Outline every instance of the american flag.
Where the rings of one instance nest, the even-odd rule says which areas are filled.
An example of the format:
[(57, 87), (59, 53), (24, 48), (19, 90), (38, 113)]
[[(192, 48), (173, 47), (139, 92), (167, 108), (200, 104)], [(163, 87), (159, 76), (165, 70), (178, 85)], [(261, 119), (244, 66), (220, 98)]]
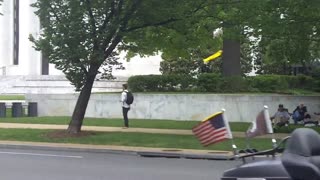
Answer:
[(212, 116), (208, 118), (193, 128), (192, 130), (194, 134), (199, 140), (202, 145), (205, 146), (219, 142), (229, 138), (226, 125), (225, 124), (223, 119), (222, 112), (221, 113), (215, 114)]

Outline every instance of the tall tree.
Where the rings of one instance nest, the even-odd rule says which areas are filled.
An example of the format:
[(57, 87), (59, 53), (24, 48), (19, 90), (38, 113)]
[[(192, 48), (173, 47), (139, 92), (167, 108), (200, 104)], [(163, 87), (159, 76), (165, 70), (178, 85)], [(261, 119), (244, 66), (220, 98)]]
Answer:
[[(2, 4), (3, 0), (0, 0), (0, 7)], [(0, 15), (4, 15), (1, 13), (0, 11)]]
[[(243, 21), (243, 17), (246, 11), (241, 11), (246, 6), (242, 4), (243, 1), (233, 0), (228, 0), (220, 1), (222, 0), (213, 2), (206, 10), (206, 14), (199, 21), (206, 25), (202, 30), (203, 34), (197, 37), (203, 39), (203, 41), (198, 42), (201, 48), (189, 49), (188, 57), (185, 58), (181, 57), (177, 54), (171, 54), (171, 56), (163, 56), (164, 61), (162, 64), (162, 69), (164, 73), (172, 72), (179, 73), (183, 72), (194, 73), (196, 68), (197, 70), (204, 68), (209, 71), (219, 72), (226, 76), (239, 75), (250, 72), (251, 68), (251, 59), (250, 46), (247, 42), (248, 38), (243, 35), (244, 28)], [(220, 49), (224, 49), (223, 58), (210, 63), (209, 66), (199, 62), (205, 57)], [(219, 28), (223, 28), (223, 32), (222, 36), (212, 38), (207, 34), (211, 34)], [(185, 64), (181, 66), (181, 62), (185, 62)], [(240, 45), (245, 45), (241, 49)], [(197, 73), (201, 73), (201, 71), (196, 71)], [(194, 53), (195, 51), (201, 53)], [(188, 68), (190, 68), (188, 72)]]
[[(68, 128), (68, 133), (76, 133), (80, 132), (94, 81), (97, 75), (101, 73), (102, 67), (110, 67), (119, 65), (116, 58), (116, 53), (121, 50), (129, 51), (128, 56), (133, 54), (148, 55), (152, 55), (160, 51), (164, 53), (169, 53), (174, 50), (181, 55), (186, 55), (188, 47), (196, 47), (198, 42), (197, 35), (201, 34), (203, 29), (199, 21), (202, 17), (207, 7), (211, 7), (212, 1), (200, 0), (195, 1), (187, 0), (164, 0), (160, 1), (156, 0), (38, 0), (32, 5), (37, 8), (36, 14), (40, 19), (42, 30), (41, 36), (37, 39), (30, 37), (36, 49), (40, 50), (48, 56), (51, 63), (55, 64), (57, 68), (63, 71), (67, 77), (80, 93), (70, 122)], [(107, 75), (110, 77), (112, 72), (108, 69)]]
[(266, 73), (289, 74), (291, 65), (301, 65), (307, 74), (308, 68), (306, 67), (311, 65), (315, 59), (319, 59), (319, 54), (316, 47), (319, 47), (319, 37), (318, 39), (320, 20), (320, 15), (319, 11), (320, 6), (320, 2), (316, 0), (292, 0), (272, 1), (262, 0), (264, 1), (252, 0), (245, 1), (246, 7), (254, 10), (249, 12), (246, 17), (245, 25), (251, 28), (251, 31), (246, 34), (250, 36), (258, 37), (258, 45), (259, 47), (256, 55), (260, 57), (257, 62), (259, 65), (258, 70), (262, 73)]
[[(234, 75), (239, 74), (241, 66), (241, 74), (247, 73), (251, 66), (253, 61), (255, 61), (255, 67), (259, 73), (265, 73), (288, 74), (291, 72), (291, 66), (295, 65), (302, 66), (305, 72), (308, 73), (308, 67), (312, 66), (319, 58), (319, 40), (318, 36), (320, 27), (320, 14), (318, 10), (320, 7), (320, 1), (316, 0), (283, 0), (279, 1), (261, 0), (248, 0), (244, 1), (234, 0), (225, 0), (221, 1), (216, 1), (208, 9), (207, 17), (200, 20), (206, 25), (211, 20), (211, 26), (208, 26), (207, 32), (215, 30), (218, 27), (223, 27), (223, 36), (224, 42), (223, 44), (224, 54), (222, 62), (223, 66), (222, 74), (229, 75)], [(183, 66), (179, 66), (182, 60), (187, 65), (195, 61), (194, 57), (182, 58), (176, 53), (168, 57), (163, 64), (172, 69), (181, 70), (187, 70)], [(222, 47), (216, 47), (216, 41), (210, 42), (212, 47), (212, 52)], [(208, 41), (203, 41), (204, 45), (200, 43), (203, 49)], [(198, 49), (196, 48), (191, 50), (188, 54), (192, 54), (191, 52)], [(208, 38), (208, 33), (202, 33)]]

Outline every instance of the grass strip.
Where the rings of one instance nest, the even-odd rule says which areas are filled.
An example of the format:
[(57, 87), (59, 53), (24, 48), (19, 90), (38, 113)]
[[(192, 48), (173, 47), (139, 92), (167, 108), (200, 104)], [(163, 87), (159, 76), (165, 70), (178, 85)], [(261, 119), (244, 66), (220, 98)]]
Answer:
[(25, 100), (25, 96), (23, 95), (0, 95), (0, 100)]
[[(199, 123), (199, 121), (184, 121), (166, 120), (144, 119), (130, 119), (130, 126), (138, 128), (145, 128), (168, 129), (183, 129), (188, 130), (192, 129), (195, 125)], [(0, 118), (0, 122), (15, 123), (39, 124), (55, 124), (62, 125), (69, 124), (71, 117), (28, 117), (14, 118), (8, 117), (10, 118)], [(123, 127), (123, 119), (116, 119), (94, 118), (85, 118), (83, 125), (88, 126), (98, 126), (119, 127)], [(238, 131), (245, 132), (250, 125), (250, 123), (240, 122), (231, 122), (231, 127), (232, 131)]]
[[(167, 129), (172, 129), (191, 130), (195, 125), (199, 123), (199, 121), (186, 121), (166, 120), (144, 119), (130, 119), (130, 127), (141, 128)], [(0, 118), (0, 122), (7, 123), (15, 123), (38, 124), (50, 124), (65, 125), (69, 124), (71, 117), (26, 117), (14, 118), (8, 117), (6, 118)], [(123, 127), (123, 120), (121, 119), (92, 118), (85, 118), (83, 125), (86, 126), (90, 126)], [(246, 132), (250, 125), (250, 123), (246, 122), (230, 122), (230, 127), (233, 132)], [(295, 129), (304, 127), (301, 125), (295, 125), (291, 124), (287, 127), (283, 127), (275, 129), (275, 133), (292, 133)], [(320, 133), (320, 127), (307, 127), (313, 129)]]
[[(158, 134), (136, 133), (114, 132), (110, 133), (100, 132), (96, 132), (92, 135), (80, 137), (52, 138), (48, 136), (48, 133), (55, 131), (53, 130), (47, 130), (25, 129), (0, 129), (0, 140), (23, 141), (32, 142), (67, 143), (81, 144), (104, 145), (116, 145), (127, 146), (150, 147), (163, 148), (186, 149), (211, 150), (218, 150), (231, 151), (231, 145), (230, 141), (226, 141), (206, 147), (202, 147), (199, 143), (195, 136), (189, 135), (176, 135)], [(251, 146), (257, 149), (263, 150), (264, 149), (269, 149), (272, 147), (271, 143), (271, 139), (252, 139)], [(239, 149), (246, 148), (246, 142), (245, 138), (235, 138), (234, 140)]]

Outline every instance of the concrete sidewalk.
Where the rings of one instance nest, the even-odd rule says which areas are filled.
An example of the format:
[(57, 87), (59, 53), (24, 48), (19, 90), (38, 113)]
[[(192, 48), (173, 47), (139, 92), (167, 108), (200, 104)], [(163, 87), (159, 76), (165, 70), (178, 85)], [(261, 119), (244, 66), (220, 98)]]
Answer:
[[(62, 150), (82, 151), (91, 152), (98, 152), (121, 153), (133, 153), (141, 156), (150, 157), (161, 157), (180, 158), (203, 159), (225, 160), (232, 159), (233, 155), (231, 151), (202, 150), (183, 149), (165, 148), (159, 148), (137, 147), (125, 146), (103, 145), (76, 144), (64, 143), (48, 143), (32, 142), (10, 141), (0, 141), (0, 147), (7, 148), (16, 148), (21, 149), (25, 148), (29, 149)], [(124, 129), (120, 127), (112, 127), (90, 126), (82, 126), (82, 131), (114, 132), (132, 132), (145, 133), (166, 134), (193, 135), (191, 130), (163, 129), (137, 128), (132, 128)], [(32, 124), (11, 123), (0, 123), (0, 128), (19, 129), (54, 129), (58, 130), (67, 129), (67, 125)], [(245, 134), (242, 132), (233, 132), (233, 137), (245, 137)], [(289, 135), (287, 134), (274, 134), (274, 138), (283, 138)], [(262, 136), (259, 138), (271, 138), (271, 135), (267, 135), (266, 136)]]

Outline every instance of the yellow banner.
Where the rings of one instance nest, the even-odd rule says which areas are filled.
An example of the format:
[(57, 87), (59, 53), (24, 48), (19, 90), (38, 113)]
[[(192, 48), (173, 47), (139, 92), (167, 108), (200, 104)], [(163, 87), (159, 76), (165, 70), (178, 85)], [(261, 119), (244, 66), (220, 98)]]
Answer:
[(221, 50), (219, 50), (219, 51), (208, 57), (203, 60), (205, 62), (203, 63), (208, 63), (208, 62), (217, 58), (221, 56), (223, 51)]

